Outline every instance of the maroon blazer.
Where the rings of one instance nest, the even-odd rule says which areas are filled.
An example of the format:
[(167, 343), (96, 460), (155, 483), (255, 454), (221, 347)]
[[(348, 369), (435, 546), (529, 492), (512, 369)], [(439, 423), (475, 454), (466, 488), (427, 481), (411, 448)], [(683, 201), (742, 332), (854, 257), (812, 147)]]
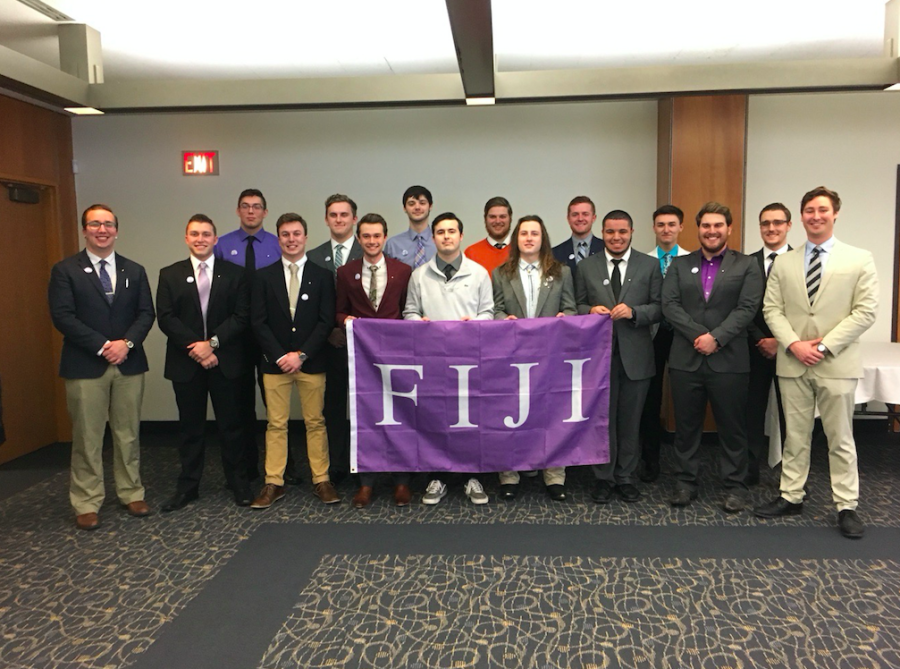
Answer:
[(336, 322), (339, 327), (344, 327), (344, 322), (347, 316), (362, 318), (401, 319), (407, 298), (407, 289), (413, 268), (403, 262), (385, 256), (387, 275), (387, 282), (383, 297), (376, 312), (362, 286), (361, 274), (363, 270), (363, 260), (359, 259), (348, 262), (337, 270), (336, 279), (337, 300), (336, 309)]

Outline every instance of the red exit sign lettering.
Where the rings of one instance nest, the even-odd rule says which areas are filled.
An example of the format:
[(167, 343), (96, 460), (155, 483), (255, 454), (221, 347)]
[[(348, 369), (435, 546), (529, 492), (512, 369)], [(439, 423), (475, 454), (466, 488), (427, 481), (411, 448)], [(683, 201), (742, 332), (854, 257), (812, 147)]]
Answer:
[(183, 175), (194, 176), (202, 176), (219, 175), (218, 151), (187, 151), (182, 153), (182, 163)]

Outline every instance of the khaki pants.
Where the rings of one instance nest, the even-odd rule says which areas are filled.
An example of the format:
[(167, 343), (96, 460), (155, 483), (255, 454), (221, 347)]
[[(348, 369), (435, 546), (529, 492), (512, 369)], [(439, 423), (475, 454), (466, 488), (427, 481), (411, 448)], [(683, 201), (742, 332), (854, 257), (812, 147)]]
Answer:
[(290, 415), (291, 390), (296, 384), (302, 407), (302, 413), (306, 428), (307, 450), (313, 484), (329, 480), (329, 454), (323, 413), (325, 386), (325, 374), (308, 374), (301, 371), (291, 374), (264, 374), (263, 379), (266, 396), (268, 425), (266, 435), (265, 482), (280, 486), (284, 484), (284, 473), (287, 462), (288, 446), (288, 422)]
[(105, 497), (103, 473), (102, 452), (104, 435), (107, 422), (110, 426), (114, 451), (114, 477), (117, 495), (120, 502), (126, 504), (144, 499), (144, 489), (139, 478), (140, 448), (139, 440), (140, 414), (144, 385), (144, 374), (123, 376), (118, 366), (110, 365), (105, 373), (97, 379), (67, 379), (65, 383), (68, 408), (73, 428), (70, 485), (70, 501), (77, 515), (98, 511)]
[(814, 366), (797, 378), (779, 377), (786, 425), (786, 437), (783, 454), (781, 484), (782, 496), (791, 503), (802, 503), (809, 470), (811, 445), (816, 403), (818, 405), (829, 450), (829, 463), (833, 500), (838, 510), (856, 509), (859, 495), (859, 483), (856, 448), (852, 428), (852, 420), (857, 379), (835, 379), (818, 377)]

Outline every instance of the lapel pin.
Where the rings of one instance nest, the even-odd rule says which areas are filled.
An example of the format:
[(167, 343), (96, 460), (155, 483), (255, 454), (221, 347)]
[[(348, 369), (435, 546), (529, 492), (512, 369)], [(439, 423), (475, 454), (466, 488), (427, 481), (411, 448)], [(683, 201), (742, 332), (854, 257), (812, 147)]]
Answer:
[(93, 272), (93, 269), (90, 267), (85, 267), (84, 270), (85, 273), (89, 274)]
[(357, 273), (355, 276), (355, 280), (359, 280), (361, 279), (361, 275)]
[(604, 279), (603, 281), (603, 285), (606, 286), (610, 284), (610, 283), (609, 279)]
[(229, 253), (233, 256), (236, 255), (238, 255), (238, 251), (234, 249)]
[(129, 287), (129, 280), (127, 277), (125, 283), (125, 288), (128, 289)]
[(699, 272), (699, 268), (695, 267), (694, 266), (691, 270), (691, 273), (695, 274)]
[(194, 281), (194, 277), (192, 276), (190, 276), (186, 278), (186, 282), (189, 283), (193, 283)]
[(569, 255), (569, 260), (574, 260), (576, 256), (575, 255), (574, 253)]
[(330, 262), (331, 261), (331, 257), (330, 256), (326, 256), (325, 259), (326, 262)]
[(401, 255), (406, 256), (408, 255), (408, 251), (407, 250), (403, 250)]
[(301, 299), (305, 301), (307, 301), (309, 298), (308, 294), (305, 293), (301, 295)]

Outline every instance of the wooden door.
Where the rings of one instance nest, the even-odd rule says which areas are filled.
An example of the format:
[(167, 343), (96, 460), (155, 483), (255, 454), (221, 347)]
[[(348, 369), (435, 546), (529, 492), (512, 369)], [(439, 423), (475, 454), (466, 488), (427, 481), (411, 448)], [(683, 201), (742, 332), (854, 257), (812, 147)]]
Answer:
[(47, 227), (53, 219), (53, 188), (33, 186), (41, 198), (38, 204), (26, 204), (10, 201), (7, 187), (3, 184), (0, 188), (0, 312), (0, 374), (6, 443), (0, 446), (0, 464), (55, 442), (57, 438), (57, 357), (53, 343), (47, 296), (49, 258)]

